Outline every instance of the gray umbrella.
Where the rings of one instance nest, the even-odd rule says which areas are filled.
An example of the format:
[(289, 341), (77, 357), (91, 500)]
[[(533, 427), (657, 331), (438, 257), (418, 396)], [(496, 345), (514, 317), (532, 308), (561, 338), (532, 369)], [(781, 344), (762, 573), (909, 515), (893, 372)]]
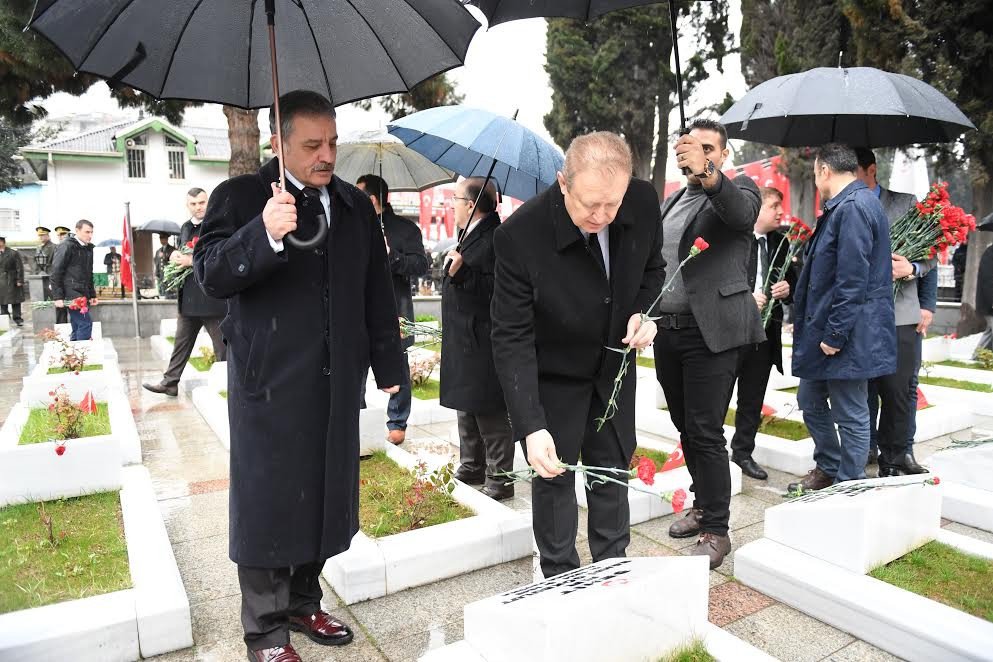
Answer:
[(181, 231), (180, 225), (173, 221), (161, 219), (154, 219), (146, 222), (134, 228), (137, 231), (154, 232), (162, 234), (179, 235)]
[(977, 225), (976, 229), (984, 231), (993, 231), (993, 212), (983, 218)]
[(775, 78), (758, 85), (730, 108), (721, 119), (730, 137), (786, 147), (815, 146), (835, 142), (867, 147), (879, 147), (955, 141), (965, 130), (976, 129), (973, 124), (952, 102), (930, 85), (913, 78), (872, 68), (829, 68), (825, 67)]
[(455, 180), (455, 173), (435, 164), (419, 153), (405, 146), (402, 141), (383, 130), (370, 130), (351, 135), (339, 140), (335, 168), (335, 173), (344, 180), (354, 184), (359, 177), (368, 174), (378, 175), (386, 181), (391, 191), (418, 191)]

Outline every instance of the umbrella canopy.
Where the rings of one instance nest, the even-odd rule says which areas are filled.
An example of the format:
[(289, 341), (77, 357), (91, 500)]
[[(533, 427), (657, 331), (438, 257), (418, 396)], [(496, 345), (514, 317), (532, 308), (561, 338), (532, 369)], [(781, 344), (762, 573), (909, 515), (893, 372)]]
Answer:
[(389, 133), (399, 138), (409, 147), (439, 165), (465, 177), (486, 177), (495, 158), (496, 162), (492, 175), (499, 190), (504, 194), (524, 201), (556, 182), (556, 173), (563, 167), (564, 157), (559, 149), (514, 120), (483, 110), (454, 105), (434, 108), (409, 115), (388, 125)]
[[(178, 99), (220, 103), (245, 108), (260, 108), (273, 104), (273, 87), (266, 12), (262, 0), (170, 0), (166, 2), (123, 0), (83, 2), (77, 0), (38, 0), (29, 26), (53, 42), (79, 71), (94, 74), (136, 88), (160, 99)], [(342, 0), (274, 0), (275, 30), (281, 90), (308, 89), (325, 95), (336, 105), (382, 94), (404, 92), (425, 79), (463, 64), (471, 38), (480, 25), (457, 0), (381, 0), (358, 2)]]
[(834, 142), (867, 147), (879, 147), (954, 141), (966, 130), (975, 128), (966, 116), (947, 98), (928, 84), (913, 78), (872, 68), (829, 68), (825, 67), (775, 78), (758, 85), (730, 108), (721, 119), (730, 137), (787, 147), (814, 146)]
[(993, 231), (993, 212), (983, 218), (976, 228), (977, 230), (988, 231)]
[(141, 225), (134, 228), (135, 231), (154, 232), (162, 234), (177, 235), (181, 234), (181, 226), (174, 221), (162, 219), (154, 219), (146, 222)]
[(419, 153), (405, 146), (401, 140), (380, 129), (358, 133), (339, 141), (335, 169), (335, 173), (344, 180), (354, 184), (358, 178), (366, 174), (380, 175), (387, 183), (391, 191), (418, 191), (455, 180), (456, 174), (430, 161)]
[(658, 3), (660, 0), (468, 0), (468, 4), (477, 6), (487, 18), (490, 27), (508, 21), (537, 17), (561, 17), (578, 19), (588, 21), (612, 11)]
[(107, 239), (98, 243), (97, 246), (100, 247), (121, 246), (122, 241), (118, 239)]

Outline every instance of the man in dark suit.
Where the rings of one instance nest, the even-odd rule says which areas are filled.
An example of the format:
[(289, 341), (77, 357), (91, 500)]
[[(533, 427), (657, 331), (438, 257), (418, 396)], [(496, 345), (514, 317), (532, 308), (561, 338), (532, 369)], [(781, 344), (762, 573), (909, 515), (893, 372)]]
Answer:
[[(761, 423), (763, 402), (773, 365), (783, 374), (781, 336), (783, 313), (782, 306), (776, 306), (766, 328), (766, 341), (743, 347), (740, 352), (737, 381), (738, 388), (734, 435), (731, 442), (732, 459), (742, 470), (744, 474), (759, 480), (767, 479), (768, 473), (754, 461), (755, 436)], [(778, 230), (783, 214), (783, 193), (776, 188), (761, 188), (762, 206), (754, 227), (754, 240), (749, 261), (748, 278), (759, 312), (765, 308), (770, 296), (776, 300), (787, 302), (797, 275), (792, 264), (788, 267), (784, 280), (765, 285), (770, 273), (774, 275), (782, 268), (787, 258), (789, 240)]]
[(980, 260), (976, 290), (976, 312), (985, 318), (987, 327), (975, 351), (974, 358), (978, 359), (978, 351), (993, 349), (993, 246), (989, 246), (983, 253)]
[[(883, 451), (878, 455), (880, 477), (925, 473), (925, 469), (916, 462), (912, 450), (907, 450), (908, 433), (916, 414), (916, 396), (912, 403), (907, 396), (920, 368), (921, 360), (918, 328), (925, 314), (920, 302), (918, 283), (938, 264), (935, 258), (912, 263), (902, 256), (892, 253), (892, 279), (900, 282), (895, 298), (894, 307), (897, 338), (897, 369), (895, 373), (882, 376), (870, 381), (868, 386), (870, 418), (870, 462), (876, 453), (877, 447)], [(874, 153), (868, 148), (855, 148), (859, 166), (856, 175), (877, 196), (891, 226), (916, 205), (917, 201), (915, 195), (891, 191), (881, 186), (876, 179), (877, 167)], [(879, 419), (877, 428), (877, 410)]]
[[(618, 398), (616, 414), (598, 431), (596, 419), (604, 413), (623, 356), (606, 348), (644, 348), (655, 338), (656, 324), (640, 320), (663, 286), (665, 266), (661, 254), (658, 196), (649, 183), (632, 179), (631, 151), (618, 135), (600, 132), (578, 137), (571, 143), (558, 183), (525, 203), (493, 236), (496, 254), (495, 289), (491, 308), (494, 361), (510, 414), (515, 439), (524, 439), (528, 461), (540, 476), (532, 482), (534, 532), (541, 559), (541, 569), (546, 578), (580, 567), (575, 544), (578, 521), (574, 474), (564, 472), (559, 463), (575, 464), (581, 454), (585, 464), (626, 470), (636, 447), (634, 420), (636, 374), (629, 369)], [(623, 556), (631, 537), (627, 489), (622, 485), (600, 484), (587, 488), (590, 550), (594, 561)]]
[[(415, 317), (410, 279), (425, 275), (429, 267), (429, 260), (425, 252), (420, 228), (412, 221), (397, 215), (389, 202), (389, 187), (387, 182), (378, 176), (369, 173), (358, 178), (356, 186), (368, 195), (382, 224), (392, 279), (394, 295), (399, 315), (413, 322)], [(404, 442), (407, 423), (411, 411), (412, 397), (409, 368), (400, 385), (400, 391), (390, 396), (387, 408), (387, 440), (396, 445)], [(412, 336), (402, 342), (406, 350), (415, 343)], [(365, 382), (361, 389), (361, 401), (365, 401)]]
[[(300, 658), (290, 644), (289, 630), (300, 631), (319, 645), (343, 645), (354, 639), (351, 629), (322, 608), (319, 575), (326, 559), (347, 550), (358, 529), (359, 455), (359, 385), (370, 363), (382, 391), (397, 392), (404, 364), (384, 238), (368, 196), (333, 175), (337, 142), (335, 109), (329, 100), (311, 91), (294, 91), (280, 97), (282, 145), (276, 135), (274, 112), (270, 111), (271, 148), (286, 168), (286, 191), (279, 190), (279, 164), (273, 158), (255, 174), (236, 177), (220, 184), (210, 197), (202, 236), (194, 251), (195, 276), (209, 296), (228, 299), (228, 313), (221, 326), (228, 346), (228, 404), (231, 429), (229, 555), (237, 565), (242, 597), (241, 617), (250, 661), (298, 662)], [(329, 224), (326, 240), (316, 248), (302, 249), (284, 239), (296, 230), (308, 239), (319, 222)]]
[(720, 170), (729, 153), (724, 126), (711, 120), (697, 120), (690, 125), (690, 133), (681, 137), (675, 147), (677, 166), (688, 170), (687, 186), (668, 198), (663, 207), (663, 257), (672, 266), (685, 259), (696, 237), (702, 237), (711, 247), (687, 263), (660, 304), (659, 335), (655, 345), (656, 372), (669, 405), (670, 416), (679, 431), (687, 467), (693, 479), (694, 507), (670, 527), (670, 536), (681, 538), (701, 535), (692, 553), (709, 556), (712, 569), (718, 567), (731, 549), (728, 526), (730, 512), (731, 480), (723, 427), (737, 371), (739, 347), (763, 342), (766, 338), (748, 279), (749, 253), (754, 242), (753, 227), (761, 206), (759, 188), (745, 175), (730, 181)]
[[(825, 209), (806, 248), (806, 258), (794, 295), (795, 322), (792, 373), (801, 379), (797, 399), (815, 446), (814, 458), (816, 465), (801, 482), (790, 484), (790, 491), (823, 489), (837, 482), (864, 478), (869, 445), (869, 414), (867, 380), (894, 373), (897, 366), (889, 224), (878, 198), (856, 177), (857, 157), (852, 147), (830, 143), (820, 148), (814, 161), (815, 182)], [(907, 384), (898, 395), (907, 400)]]
[(493, 296), (495, 259), (492, 236), (501, 223), (496, 208), (496, 192), (492, 183), (483, 188), (483, 178), (469, 178), (458, 183), (453, 200), (455, 220), (461, 240), (456, 248), (448, 252), (449, 268), (442, 284), (442, 338), (440, 403), (457, 411), (461, 462), (455, 478), (472, 485), (483, 485), (482, 493), (499, 501), (514, 496), (514, 488), (495, 474), (512, 470), (514, 451), (513, 438), (502, 390), (497, 376), (490, 337), (491, 331), (490, 305)]
[(51, 276), (52, 294), (57, 309), (67, 309), (71, 330), (70, 341), (91, 340), (92, 320), (90, 313), (82, 310), (69, 308), (70, 302), (80, 297), (86, 297), (89, 308), (98, 304), (93, 279), (93, 250), (92, 237), (94, 228), (91, 222), (82, 218), (76, 223), (74, 235), (67, 236), (56, 250)]
[[(168, 366), (159, 384), (142, 384), (145, 389), (155, 393), (177, 396), (181, 376), (193, 352), (198, 334), (202, 328), (206, 330), (211, 339), (217, 361), (226, 361), (226, 349), (222, 339), (220, 324), (226, 312), (226, 302), (206, 295), (194, 278), (188, 277), (179, 288), (178, 296), (177, 323), (174, 347)], [(182, 225), (179, 240), (180, 248), (199, 238), (203, 229), (203, 221), (206, 212), (208, 197), (203, 189), (196, 187), (187, 192), (186, 205), (191, 217)], [(193, 266), (193, 254), (183, 254), (180, 249), (170, 253), (169, 260), (182, 266)]]

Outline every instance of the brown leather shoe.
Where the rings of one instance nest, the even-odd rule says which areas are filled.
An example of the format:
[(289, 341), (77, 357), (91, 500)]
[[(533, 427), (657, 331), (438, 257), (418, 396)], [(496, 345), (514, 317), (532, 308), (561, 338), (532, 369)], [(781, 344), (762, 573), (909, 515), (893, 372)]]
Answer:
[(691, 552), (692, 555), (708, 556), (710, 561), (710, 569), (714, 570), (722, 564), (724, 559), (731, 551), (731, 544), (730, 537), (726, 535), (723, 536), (705, 531), (700, 537), (697, 543)]
[(302, 662), (302, 658), (297, 654), (292, 645), (288, 644), (286, 646), (257, 650), (248, 650), (248, 660), (251, 662)]
[(790, 483), (787, 487), (788, 493), (794, 493), (798, 492), (803, 493), (819, 490), (829, 487), (834, 484), (835, 479), (827, 474), (817, 467), (807, 473), (803, 480), (795, 483)]
[(313, 641), (319, 644), (336, 646), (348, 644), (353, 640), (353, 633), (349, 627), (325, 611), (321, 610), (309, 616), (304, 617), (296, 616), (289, 616), (289, 628), (294, 631), (302, 632)]
[(401, 445), (405, 440), (405, 430), (389, 430), (387, 437), (387, 441), (395, 445)]
[(702, 510), (695, 508), (691, 508), (683, 517), (677, 520), (670, 526), (669, 535), (674, 538), (685, 538), (692, 537), (700, 533), (700, 529), (702, 516)]

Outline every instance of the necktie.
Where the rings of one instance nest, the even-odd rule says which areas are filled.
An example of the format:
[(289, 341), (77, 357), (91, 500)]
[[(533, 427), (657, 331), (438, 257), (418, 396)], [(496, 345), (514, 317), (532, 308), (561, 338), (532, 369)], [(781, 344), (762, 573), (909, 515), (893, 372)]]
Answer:
[(587, 247), (599, 266), (603, 274), (606, 276), (606, 266), (601, 247), (597, 233), (589, 233), (587, 239)]
[(318, 205), (318, 210), (317, 214), (319, 219), (326, 223), (328, 223), (321, 197), (321, 191), (318, 189), (313, 187), (305, 186), (302, 190), (302, 194), (307, 200), (311, 200)]
[(768, 276), (769, 262), (767, 243), (767, 237), (763, 236), (758, 238), (758, 252), (759, 262), (761, 270), (761, 274), (763, 283)]

